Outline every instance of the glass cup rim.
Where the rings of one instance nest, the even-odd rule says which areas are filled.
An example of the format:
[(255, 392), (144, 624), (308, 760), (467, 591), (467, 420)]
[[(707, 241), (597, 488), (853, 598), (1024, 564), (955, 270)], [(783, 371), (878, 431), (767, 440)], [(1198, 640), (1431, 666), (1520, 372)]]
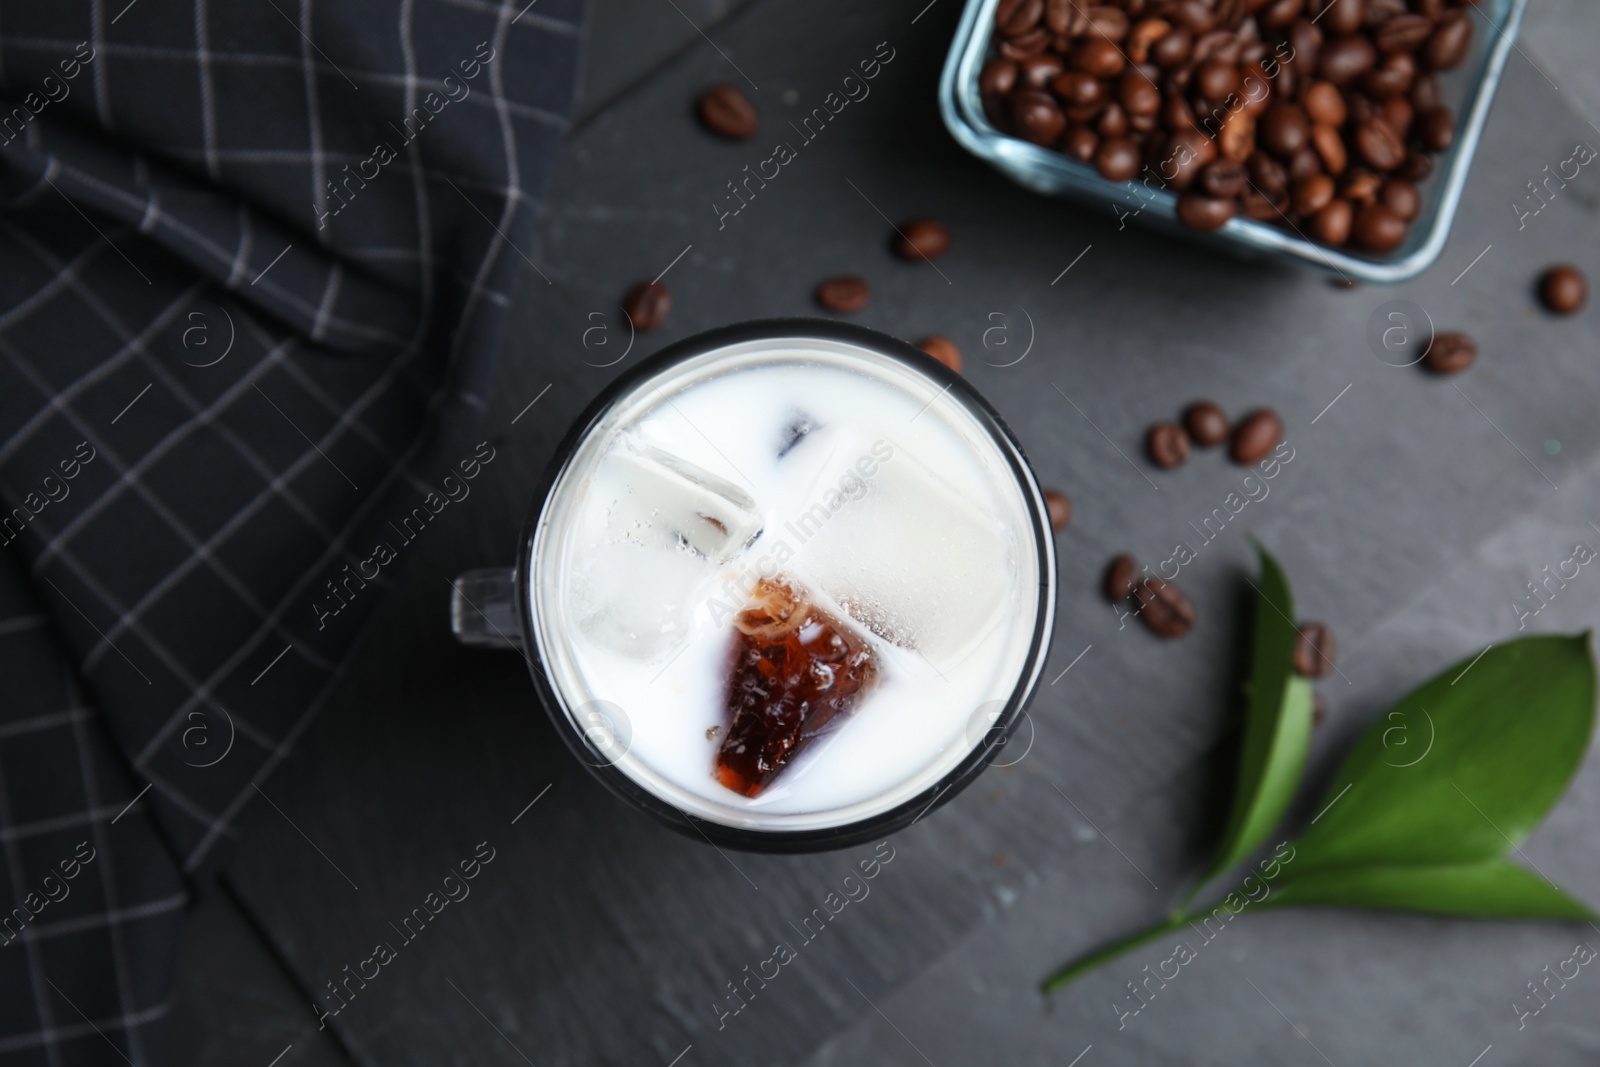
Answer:
[[(1037, 689), (1054, 626), (1057, 567), (1053, 534), (1039, 482), (1019, 443), (997, 411), (966, 380), (903, 340), (863, 326), (807, 317), (787, 317), (746, 321), (704, 331), (670, 344), (636, 364), (602, 389), (569, 426), (534, 488), (520, 538), (514, 576), (517, 612), (523, 628), (520, 644), (542, 706), (568, 749), (610, 792), (687, 836), (747, 852), (801, 853), (835, 850), (877, 839), (905, 828), (967, 787), (1009, 741)], [(859, 346), (896, 360), (927, 377), (965, 407), (991, 437), (1023, 492), (1040, 564), (1037, 623), (1016, 685), (991, 725), (958, 765), (921, 793), (888, 810), (839, 826), (789, 831), (730, 826), (696, 817), (666, 802), (616, 766), (594, 761), (595, 753), (576, 726), (554, 684), (547, 677), (535, 627), (532, 574), (536, 536), (554, 490), (583, 441), (617, 401), (642, 383), (688, 360), (734, 345), (797, 338), (817, 339)]]

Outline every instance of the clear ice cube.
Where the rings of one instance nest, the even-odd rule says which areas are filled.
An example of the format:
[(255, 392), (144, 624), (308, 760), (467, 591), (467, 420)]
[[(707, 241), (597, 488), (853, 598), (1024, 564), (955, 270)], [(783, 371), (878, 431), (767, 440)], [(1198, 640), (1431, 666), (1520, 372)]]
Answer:
[(590, 497), (607, 503), (591, 512), (583, 534), (588, 544), (572, 577), (576, 623), (588, 637), (609, 649), (650, 660), (677, 646), (689, 634), (695, 607), (711, 593), (716, 567), (734, 558), (760, 534), (762, 521), (750, 493), (712, 472), (630, 435), (599, 466), (587, 490)]
[(800, 510), (782, 528), (800, 543), (794, 570), (816, 585), (863, 626), (896, 645), (916, 652), (937, 666), (959, 662), (995, 624), (1016, 570), (1013, 531), (962, 495), (900, 441), (839, 439)]

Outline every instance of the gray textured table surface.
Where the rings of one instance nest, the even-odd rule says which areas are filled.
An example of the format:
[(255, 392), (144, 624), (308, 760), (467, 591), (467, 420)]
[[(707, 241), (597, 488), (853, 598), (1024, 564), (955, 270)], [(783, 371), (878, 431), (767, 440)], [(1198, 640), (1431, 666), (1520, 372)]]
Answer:
[[(173, 1033), (181, 1062), (313, 1064), (693, 1064), (1070, 1063), (1204, 1063), (1592, 1063), (1600, 1046), (1600, 987), (1579, 981), (1520, 1032), (1511, 1006), (1527, 979), (1570, 953), (1574, 929), (1327, 912), (1252, 915), (1119, 1033), (1113, 1002), (1148, 959), (1129, 955), (1046, 1001), (1036, 984), (1056, 963), (1162, 913), (1200, 861), (1223, 799), (1218, 754), (1229, 746), (1249, 531), (1277, 551), (1294, 579), (1302, 614), (1327, 619), (1342, 638), (1341, 673), (1320, 686), (1334, 712), (1315, 743), (1312, 779), (1321, 781), (1358, 730), (1406, 687), (1517, 629), (1511, 603), (1539, 569), (1600, 538), (1599, 312), (1556, 322), (1534, 309), (1529, 286), (1545, 263), (1570, 259), (1594, 270), (1600, 180), (1586, 171), (1520, 233), (1509, 204), (1542, 167), (1599, 138), (1600, 82), (1590, 59), (1600, 20), (1589, 7), (1538, 0), (1504, 82), (1449, 246), (1433, 271), (1398, 289), (1338, 291), (1316, 277), (1227, 261), (1018, 189), (960, 151), (938, 125), (932, 96), (958, 3), (851, 4), (843, 0), (666, 3), (603, 0), (595, 5), (583, 106), (551, 202), (506, 339), (501, 380), (484, 432), (501, 452), (466, 506), (438, 522), (352, 663), (347, 685), (267, 791), (288, 818), (262, 805), (246, 826), (226, 882), (193, 923)], [(673, 315), (630, 356), (701, 329), (744, 318), (808, 312), (815, 280), (847, 269), (867, 276), (877, 295), (859, 320), (907, 338), (944, 332), (968, 354), (968, 375), (1009, 420), (1044, 479), (1072, 495), (1078, 516), (1061, 538), (1061, 620), (1047, 677), (1083, 657), (1036, 701), (1032, 750), (892, 841), (896, 856), (872, 889), (723, 1029), (711, 1006), (871, 849), (807, 858), (728, 856), (660, 830), (609, 797), (555, 743), (517, 658), (454, 648), (444, 625), (448, 577), (465, 568), (508, 562), (531, 484), (571, 417), (617, 372), (589, 327), (611, 321), (624, 288), (663, 269), (670, 269)], [(1185, 583), (1202, 612), (1194, 635), (1171, 645), (1118, 625), (1094, 591), (1103, 561), (1118, 550), (1158, 559), (1237, 484), (1242, 472), (1210, 454), (1161, 476), (1137, 458), (1143, 427), (1204, 394), (1233, 411), (1268, 403), (1284, 414), (1297, 458), (1235, 528), (1204, 548)], [(768, 129), (811, 107), (882, 40), (896, 51), (867, 99), (851, 106), (725, 229), (710, 205), (758, 150), (709, 139), (693, 124), (689, 101), (707, 81), (750, 77)], [(320, 1033), (309, 998), (359, 959), (483, 840), (497, 850), (467, 899), (451, 906)], [(1480, 364), (1452, 383), (1381, 364), (1364, 339), (1376, 307), (1401, 297), (1480, 340)], [(1574, 788), (1524, 851), (1557, 883), (1600, 901), (1600, 777), (1591, 755)], [(956, 236), (939, 274), (891, 259), (879, 213), (942, 217)], [(1531, 628), (1575, 631), (1600, 615), (1600, 581), (1586, 575), (1540, 615)], [(1025, 308), (1038, 333), (1027, 359), (1006, 368), (984, 333), (1002, 321), (1023, 341)]]

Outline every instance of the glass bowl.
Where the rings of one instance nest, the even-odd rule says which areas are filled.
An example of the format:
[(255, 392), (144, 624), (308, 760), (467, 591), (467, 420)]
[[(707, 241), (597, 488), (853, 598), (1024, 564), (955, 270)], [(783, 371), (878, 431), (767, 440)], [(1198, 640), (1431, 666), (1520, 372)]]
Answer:
[(1323, 246), (1274, 225), (1237, 216), (1215, 231), (1203, 232), (1186, 228), (1175, 219), (1176, 196), (1171, 191), (1150, 189), (1138, 182), (1112, 182), (1100, 176), (1092, 166), (997, 130), (984, 113), (978, 89), (978, 73), (991, 52), (995, 9), (1001, 0), (968, 0), (940, 79), (940, 107), (944, 123), (959, 143), (1027, 188), (1107, 208), (1123, 227), (1129, 219), (1241, 257), (1306, 265), (1356, 281), (1391, 284), (1415, 277), (1434, 263), (1444, 246), (1500, 78), (1528, 0), (1479, 0), (1473, 8), (1475, 27), (1471, 51), (1459, 67), (1440, 75), (1444, 99), (1457, 116), (1456, 138), (1448, 151), (1435, 157), (1435, 173), (1420, 185), (1424, 204), (1404, 243), (1391, 254), (1376, 256)]

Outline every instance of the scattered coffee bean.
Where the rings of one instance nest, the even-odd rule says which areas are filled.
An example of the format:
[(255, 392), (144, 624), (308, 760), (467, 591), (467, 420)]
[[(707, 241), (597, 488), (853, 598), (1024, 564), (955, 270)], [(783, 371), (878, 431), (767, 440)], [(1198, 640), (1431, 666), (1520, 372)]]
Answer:
[(1229, 455), (1236, 462), (1242, 464), (1252, 464), (1266, 457), (1279, 444), (1283, 434), (1283, 422), (1273, 409), (1264, 408), (1251, 413), (1234, 427)]
[(1113, 558), (1108, 565), (1104, 574), (1103, 591), (1105, 597), (1111, 604), (1119, 604), (1133, 595), (1139, 570), (1137, 562), (1131, 555), (1123, 554)]
[(1476, 360), (1477, 348), (1475, 343), (1467, 334), (1456, 332), (1447, 332), (1436, 335), (1422, 360), (1423, 367), (1434, 374), (1445, 375), (1458, 373), (1468, 368)]
[(1162, 637), (1173, 638), (1185, 635), (1192, 629), (1196, 617), (1193, 605), (1177, 586), (1160, 578), (1147, 578), (1137, 584), (1134, 592), (1138, 602), (1138, 616), (1152, 632)]
[(870, 287), (864, 279), (856, 276), (845, 275), (828, 279), (819, 284), (815, 292), (816, 301), (825, 309), (837, 313), (847, 314), (861, 311), (869, 301), (871, 293)]
[(1169, 469), (1180, 466), (1188, 459), (1190, 451), (1190, 442), (1187, 432), (1179, 425), (1169, 422), (1160, 422), (1151, 427), (1147, 435), (1147, 450), (1151, 458), (1158, 466)]
[(1539, 297), (1547, 309), (1558, 314), (1566, 315), (1575, 313), (1585, 305), (1587, 293), (1586, 279), (1579, 269), (1569, 264), (1563, 264), (1551, 268), (1544, 273), (1539, 282)]
[(894, 250), (902, 258), (913, 261), (930, 261), (940, 258), (949, 250), (951, 238), (948, 229), (941, 223), (931, 220), (919, 219), (905, 223), (895, 235)]
[(1298, 635), (1293, 651), (1293, 665), (1296, 672), (1303, 676), (1315, 679), (1324, 677), (1333, 671), (1337, 652), (1336, 642), (1331, 631), (1325, 624), (1318, 622), (1302, 622), (1298, 628)]
[(1223, 410), (1213, 402), (1202, 400), (1191, 403), (1183, 412), (1183, 422), (1190, 438), (1201, 447), (1212, 447), (1220, 444), (1228, 438), (1231, 429), (1229, 421)]
[(631, 290), (624, 300), (624, 311), (636, 330), (645, 331), (654, 329), (660, 325), (671, 309), (671, 296), (667, 288), (659, 282), (642, 282)]
[(917, 343), (918, 348), (951, 370), (959, 373), (962, 368), (962, 357), (959, 350), (952, 341), (940, 335), (930, 335)]
[(724, 137), (735, 140), (746, 140), (757, 132), (759, 125), (759, 117), (756, 108), (738, 88), (726, 83), (718, 83), (709, 87), (699, 99), (698, 108), (700, 119), (708, 129)]
[(1178, 195), (1177, 218), (1191, 229), (1216, 230), (1238, 214), (1332, 246), (1350, 245), (1369, 255), (1384, 256), (1403, 246), (1409, 227), (1424, 215), (1415, 184), (1430, 176), (1434, 154), (1453, 147), (1454, 115), (1442, 102), (1438, 74), (1465, 61), (1474, 33), (1469, 0), (1105, 0), (1077, 6), (1069, 0), (1002, 0), (994, 11), (997, 51), (982, 67), (977, 86), (984, 113), (1006, 132), (1094, 167), (1104, 177), (1117, 183), (1153, 174)]
[(1058, 531), (1063, 529), (1070, 523), (1073, 511), (1071, 502), (1068, 497), (1056, 490), (1046, 490), (1044, 496), (1048, 514), (1052, 529)]

